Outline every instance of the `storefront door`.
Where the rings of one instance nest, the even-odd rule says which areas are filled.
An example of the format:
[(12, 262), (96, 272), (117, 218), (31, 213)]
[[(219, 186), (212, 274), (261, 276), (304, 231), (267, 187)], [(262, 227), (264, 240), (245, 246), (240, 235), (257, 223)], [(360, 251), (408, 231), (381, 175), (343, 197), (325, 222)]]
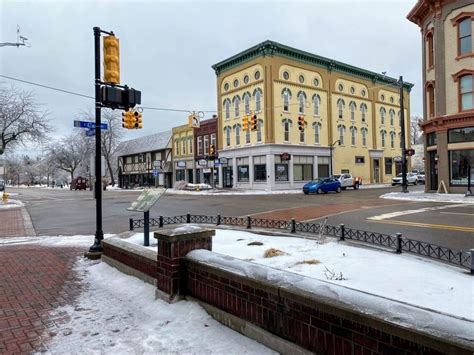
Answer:
[(380, 160), (378, 159), (373, 159), (373, 173), (374, 183), (380, 183)]
[[(438, 165), (437, 167), (438, 162), (436, 158), (437, 154), (437, 151), (429, 151), (429, 164), (430, 184), (430, 190), (437, 190), (438, 188)], [(424, 172), (427, 173), (429, 172)]]
[(224, 187), (229, 188), (231, 188), (233, 185), (233, 171), (232, 166), (228, 167), (224, 167), (223, 170), (223, 183)]

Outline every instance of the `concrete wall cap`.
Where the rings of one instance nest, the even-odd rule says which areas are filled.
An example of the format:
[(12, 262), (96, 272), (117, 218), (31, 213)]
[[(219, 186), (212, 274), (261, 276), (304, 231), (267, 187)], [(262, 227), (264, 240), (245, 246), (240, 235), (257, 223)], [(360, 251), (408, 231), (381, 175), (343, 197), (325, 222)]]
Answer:
[(102, 240), (102, 244), (105, 250), (109, 246), (121, 249), (133, 254), (135, 254), (153, 261), (156, 261), (157, 257), (157, 252), (149, 249), (143, 246), (142, 246), (128, 242), (118, 237), (113, 237)]
[(199, 226), (193, 225), (182, 225), (184, 226), (169, 228), (164, 228), (154, 232), (154, 238), (160, 240), (171, 242), (181, 240), (190, 240), (202, 238), (212, 238), (215, 234), (215, 229), (205, 228)]

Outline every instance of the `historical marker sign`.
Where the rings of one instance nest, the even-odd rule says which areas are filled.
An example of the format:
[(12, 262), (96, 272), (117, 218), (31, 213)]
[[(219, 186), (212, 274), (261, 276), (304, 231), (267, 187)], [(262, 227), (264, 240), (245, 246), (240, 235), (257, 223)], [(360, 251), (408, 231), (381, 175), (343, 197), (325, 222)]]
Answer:
[(153, 189), (147, 189), (142, 192), (137, 199), (132, 204), (127, 210), (131, 211), (142, 212), (148, 212), (164, 193), (165, 193), (166, 189), (164, 188), (155, 188)]

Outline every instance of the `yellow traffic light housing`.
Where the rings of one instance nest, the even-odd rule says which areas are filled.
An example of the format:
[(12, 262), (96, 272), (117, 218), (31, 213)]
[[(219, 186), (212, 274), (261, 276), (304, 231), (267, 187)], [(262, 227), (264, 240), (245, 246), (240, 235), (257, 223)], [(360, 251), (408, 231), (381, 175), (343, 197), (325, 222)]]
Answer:
[(142, 115), (140, 112), (136, 111), (132, 113), (132, 128), (135, 129), (142, 129)]
[(131, 129), (132, 127), (132, 118), (131, 116), (132, 112), (128, 111), (124, 111), (126, 112), (122, 112), (122, 127), (127, 129)]
[(299, 116), (298, 119), (298, 128), (300, 131), (304, 131), (305, 127), (305, 123), (304, 118), (303, 116)]
[(119, 44), (119, 40), (117, 37), (110, 35), (112, 36), (104, 36), (103, 41), (104, 70), (104, 82), (114, 84), (120, 84), (120, 65)]
[(243, 129), (244, 131), (248, 131), (249, 129), (249, 116), (245, 115), (243, 118)]
[(210, 147), (210, 156), (212, 156), (212, 158), (215, 154), (215, 145), (212, 144)]
[(257, 114), (256, 116), (255, 114), (251, 116), (250, 125), (250, 127), (252, 131), (256, 131), (258, 129), (258, 125)]

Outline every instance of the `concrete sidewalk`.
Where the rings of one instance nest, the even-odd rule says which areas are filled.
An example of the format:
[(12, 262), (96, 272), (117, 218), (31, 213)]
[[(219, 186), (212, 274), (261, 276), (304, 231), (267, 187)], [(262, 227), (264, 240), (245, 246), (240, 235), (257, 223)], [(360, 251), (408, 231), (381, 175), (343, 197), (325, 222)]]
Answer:
[[(72, 266), (79, 256), (84, 252), (83, 248), (50, 247), (44, 246), (19, 244), (2, 246), (0, 251), (0, 353), (12, 354), (38, 352), (47, 351), (48, 340), (56, 334), (50, 329), (60, 329), (61, 324), (69, 319), (61, 315), (51, 319), (51, 311), (59, 306), (72, 305), (76, 296), (81, 292), (80, 280), (77, 273), (72, 270)], [(12, 215), (18, 219), (18, 213)]]

